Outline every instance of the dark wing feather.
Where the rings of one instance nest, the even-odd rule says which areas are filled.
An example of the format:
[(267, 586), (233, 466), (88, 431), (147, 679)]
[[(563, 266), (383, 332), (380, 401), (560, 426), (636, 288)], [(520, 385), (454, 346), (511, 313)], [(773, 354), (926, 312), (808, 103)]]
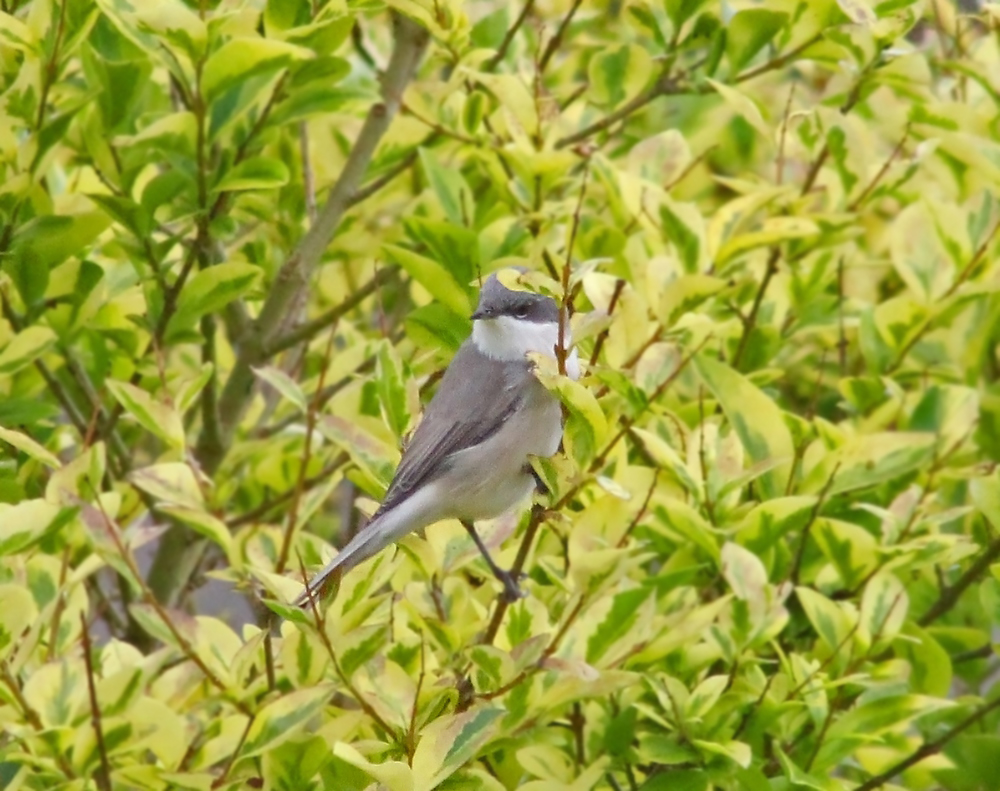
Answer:
[(406, 448), (384, 499), (375, 516), (392, 508), (425, 483), (446, 457), (456, 452), (482, 443), (500, 429), (519, 404), (518, 374), (530, 365), (526, 362), (505, 362), (492, 359), (478, 352), (470, 339), (462, 345), (446, 371), (435, 395), (426, 409), (423, 417)]

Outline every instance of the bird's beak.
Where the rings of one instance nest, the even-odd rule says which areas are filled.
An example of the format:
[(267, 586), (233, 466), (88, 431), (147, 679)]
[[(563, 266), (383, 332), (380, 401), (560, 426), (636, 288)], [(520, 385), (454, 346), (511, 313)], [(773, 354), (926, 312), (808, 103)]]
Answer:
[(478, 308), (470, 317), (472, 321), (483, 319), (488, 319), (492, 317), (492, 310)]

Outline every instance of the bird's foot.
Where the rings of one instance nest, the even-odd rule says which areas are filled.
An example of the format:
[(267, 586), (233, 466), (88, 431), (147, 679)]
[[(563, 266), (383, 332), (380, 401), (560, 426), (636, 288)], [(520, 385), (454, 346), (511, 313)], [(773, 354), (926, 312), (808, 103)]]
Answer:
[(495, 568), (494, 573), (495, 577), (500, 581), (503, 586), (503, 592), (502, 596), (505, 602), (511, 604), (528, 595), (519, 585), (518, 581), (527, 577), (522, 573), (515, 575), (512, 571)]

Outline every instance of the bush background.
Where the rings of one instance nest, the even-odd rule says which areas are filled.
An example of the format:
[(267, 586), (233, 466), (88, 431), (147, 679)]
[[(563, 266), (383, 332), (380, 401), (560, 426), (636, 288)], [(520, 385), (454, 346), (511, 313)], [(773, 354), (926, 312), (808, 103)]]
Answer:
[[(1000, 5), (938, 1), (472, 0), (288, 0), (185, 3), (180, 0), (1, 0), (0, 46), (0, 787), (12, 789), (549, 789), (994, 789), (1000, 773), (995, 631), (1000, 617), (1000, 387), (997, 232), (1000, 227)], [(531, 268), (530, 284), (568, 304), (586, 376), (576, 384), (545, 367), (538, 373), (567, 405), (566, 453), (538, 466), (553, 491), (520, 520), (502, 518), (485, 530), (502, 564), (525, 571), (528, 597), (509, 607), (459, 525), (441, 523), (349, 573), (328, 611), (296, 614), (282, 605), (383, 494), (404, 438), (469, 326), (479, 276), (514, 263)]]

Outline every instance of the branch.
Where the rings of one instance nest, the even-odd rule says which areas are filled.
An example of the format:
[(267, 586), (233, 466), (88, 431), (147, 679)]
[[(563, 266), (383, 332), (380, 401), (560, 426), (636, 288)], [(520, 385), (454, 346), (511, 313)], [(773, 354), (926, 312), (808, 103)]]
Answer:
[(1000, 537), (990, 543), (979, 557), (962, 575), (954, 584), (945, 588), (932, 606), (918, 619), (918, 624), (922, 627), (926, 627), (953, 608), (967, 588), (986, 574), (992, 564), (1000, 555)]
[(313, 337), (336, 322), (383, 286), (397, 279), (399, 275), (398, 268), (390, 266), (378, 270), (374, 277), (341, 303), (330, 309), (320, 316), (295, 327), (284, 335), (274, 339), (264, 352), (266, 357), (271, 357)]
[(593, 135), (610, 127), (641, 109), (659, 97), (674, 94), (681, 93), (681, 84), (664, 71), (654, 84), (618, 109), (610, 114), (577, 132), (557, 140), (554, 146), (557, 150), (580, 143)]
[(485, 70), (491, 73), (504, 58), (514, 37), (530, 13), (534, 5), (534, 0), (527, 0), (521, 12), (510, 29), (506, 33), (500, 46), (493, 57), (485, 64)]
[(993, 711), (1000, 708), (1000, 695), (982, 706), (937, 739), (923, 744), (909, 756), (878, 775), (858, 786), (854, 791), (873, 791), (890, 781), (893, 777), (930, 756), (937, 753), (950, 741), (964, 731), (984, 718)]
[(576, 13), (582, 3), (582, 0), (573, 0), (573, 4), (561, 21), (557, 31), (547, 44), (544, 52), (539, 62), (539, 71), (544, 72), (551, 58), (562, 44), (564, 36), (568, 27)]
[[(255, 385), (252, 368), (263, 361), (274, 340), (281, 319), (309, 284), (313, 273), (327, 247), (334, 237), (380, 141), (400, 107), (403, 92), (413, 76), (428, 41), (427, 32), (405, 17), (397, 15), (394, 19), (395, 48), (383, 79), (382, 102), (372, 106), (337, 183), (331, 188), (326, 204), (317, 219), (277, 275), (258, 318), (240, 344), (239, 354), (220, 397), (220, 434), (223, 450), (231, 443), (233, 434), (252, 397)], [(214, 474), (222, 460), (222, 452), (203, 453), (199, 446), (198, 458), (208, 474)]]
[(94, 731), (97, 748), (100, 758), (100, 771), (95, 773), (95, 781), (99, 791), (111, 791), (111, 770), (105, 741), (99, 704), (97, 697), (92, 656), (92, 648), (86, 615), (81, 611), (80, 618), (82, 632), (83, 650), (87, 679), (87, 683), (91, 715), (91, 721)]

